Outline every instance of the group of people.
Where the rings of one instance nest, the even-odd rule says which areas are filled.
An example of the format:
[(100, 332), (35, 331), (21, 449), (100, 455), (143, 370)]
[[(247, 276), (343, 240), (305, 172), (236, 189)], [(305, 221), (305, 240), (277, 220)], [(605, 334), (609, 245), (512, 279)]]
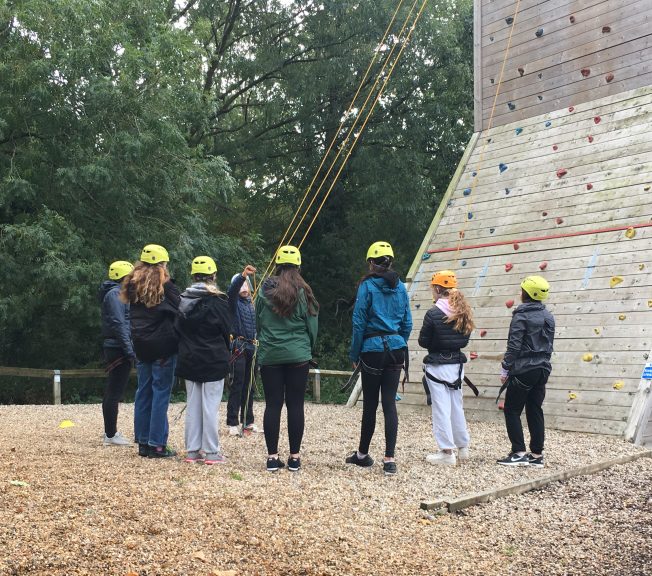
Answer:
[[(219, 439), (219, 411), (227, 375), (232, 374), (226, 419), (230, 434), (255, 430), (252, 387), (255, 367), (259, 365), (265, 400), (263, 426), (267, 450), (266, 470), (274, 472), (285, 467), (294, 472), (301, 468), (301, 446), (304, 430), (304, 396), (317, 338), (319, 305), (311, 288), (301, 275), (301, 252), (294, 246), (283, 246), (276, 252), (274, 273), (261, 284), (253, 303), (250, 278), (257, 271), (250, 264), (233, 277), (225, 294), (216, 285), (217, 266), (212, 258), (199, 255), (191, 264), (192, 284), (181, 293), (169, 276), (167, 249), (154, 244), (145, 246), (135, 266), (123, 260), (112, 263), (100, 291), (107, 383), (103, 406), (105, 445), (131, 445), (117, 430), (118, 405), (135, 361), (138, 379), (134, 411), (134, 434), (141, 457), (169, 458), (177, 455), (167, 444), (169, 429), (167, 413), (175, 375), (185, 380), (187, 395), (185, 422), (185, 462), (212, 465), (226, 462)], [(398, 429), (396, 401), (401, 372), (408, 369), (407, 343), (413, 326), (407, 290), (393, 267), (394, 253), (389, 242), (375, 242), (367, 252), (368, 269), (357, 286), (350, 354), (354, 369), (360, 369), (363, 401), (359, 447), (345, 458), (345, 463), (369, 468), (375, 462), (368, 452), (376, 425), (376, 414), (380, 399), (385, 421), (385, 453), (382, 467), (386, 475), (397, 474), (395, 451)], [(514, 311), (499, 380), (506, 391), (504, 414), (512, 451), (497, 463), (512, 466), (543, 466), (544, 421), (542, 408), (554, 337), (554, 318), (544, 304), (550, 285), (541, 276), (529, 276), (521, 284), (521, 305)], [(463, 410), (462, 393), (466, 357), (463, 351), (475, 326), (472, 309), (458, 286), (454, 271), (436, 271), (431, 280), (434, 305), (425, 315), (418, 342), (428, 353), (424, 360), (424, 381), (432, 407), (433, 434), (440, 451), (427, 455), (427, 461), (435, 465), (452, 465), (469, 457), (470, 438)], [(289, 449), (287, 462), (278, 454), (282, 406), (286, 406)], [(525, 408), (531, 441), (527, 452), (520, 418)]]

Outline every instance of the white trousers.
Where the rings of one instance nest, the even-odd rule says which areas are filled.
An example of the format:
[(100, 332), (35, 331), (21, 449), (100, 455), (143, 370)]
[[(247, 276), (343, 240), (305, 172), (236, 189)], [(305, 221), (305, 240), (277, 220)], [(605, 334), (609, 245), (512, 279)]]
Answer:
[[(452, 390), (445, 385), (433, 382), (426, 378), (432, 399), (432, 421), (433, 435), (440, 450), (469, 447), (470, 438), (463, 410), (463, 396), (462, 389)], [(456, 380), (459, 373), (459, 365), (447, 365), (443, 366), (431, 365), (426, 365), (426, 370), (435, 377), (449, 382)]]
[(185, 424), (185, 439), (186, 451), (191, 455), (197, 455), (200, 450), (204, 451), (207, 457), (216, 456), (220, 451), (218, 428), (219, 424), (219, 411), (224, 385), (224, 379), (217, 381), (200, 383), (186, 380), (187, 400)]

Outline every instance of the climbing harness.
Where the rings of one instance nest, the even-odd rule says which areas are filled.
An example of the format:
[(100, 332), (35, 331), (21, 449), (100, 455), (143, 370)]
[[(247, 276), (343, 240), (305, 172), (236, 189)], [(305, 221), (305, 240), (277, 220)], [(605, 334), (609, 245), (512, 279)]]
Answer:
[(239, 428), (239, 437), (243, 437), (245, 435), (248, 405), (253, 388), (257, 391), (256, 382), (256, 367), (258, 344), (258, 340), (249, 340), (242, 338), (246, 342), (254, 343), (254, 350), (251, 365), (249, 381), (247, 388), (247, 393), (244, 406), (243, 420)]
[(362, 367), (359, 361), (356, 366), (351, 375), (345, 384), (340, 388), (339, 392), (342, 393), (346, 392), (348, 389), (352, 388), (357, 381), (359, 375), (361, 371)]
[[(425, 376), (422, 381), (425, 387), (426, 385), (425, 378), (433, 382), (445, 385), (452, 390), (456, 390), (461, 389), (462, 383), (464, 383), (471, 389), (475, 396), (479, 396), (479, 390), (471, 381), (467, 376), (462, 377), (463, 368), (463, 364), (460, 362), (458, 377), (454, 382), (448, 382), (437, 378), (428, 373), (425, 367), (423, 368)], [(428, 396), (430, 396), (429, 391), (428, 392)]]
[[(382, 375), (384, 370), (399, 371), (404, 370), (404, 377), (401, 384), (403, 393), (405, 384), (409, 371), (409, 355), (407, 347), (401, 348), (405, 351), (403, 364), (397, 362), (393, 353), (390, 349), (386, 339), (387, 336), (398, 335), (398, 332), (384, 332), (380, 331), (366, 334), (363, 336), (363, 340), (375, 337), (381, 337), (383, 345), (383, 355), (381, 359), (381, 364), (385, 367), (381, 368), (376, 368), (368, 365), (360, 358), (358, 365), (362, 371), (366, 372), (371, 375), (378, 376)], [(386, 358), (388, 354), (394, 363), (384, 366)]]
[(497, 405), (503, 392), (511, 385), (517, 386), (525, 391), (530, 391), (533, 387), (533, 385), (527, 384), (525, 383), (515, 376), (509, 376), (507, 380), (502, 385), (496, 398), (495, 402)]

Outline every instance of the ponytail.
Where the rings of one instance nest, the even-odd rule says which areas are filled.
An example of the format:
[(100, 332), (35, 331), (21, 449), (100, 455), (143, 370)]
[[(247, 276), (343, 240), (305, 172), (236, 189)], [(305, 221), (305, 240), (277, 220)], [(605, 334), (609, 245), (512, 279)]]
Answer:
[(470, 335), (475, 327), (473, 319), (473, 313), (470, 305), (462, 293), (457, 289), (451, 289), (447, 292), (447, 296), (452, 313), (446, 320), (447, 323), (452, 323), (454, 330), (466, 336)]

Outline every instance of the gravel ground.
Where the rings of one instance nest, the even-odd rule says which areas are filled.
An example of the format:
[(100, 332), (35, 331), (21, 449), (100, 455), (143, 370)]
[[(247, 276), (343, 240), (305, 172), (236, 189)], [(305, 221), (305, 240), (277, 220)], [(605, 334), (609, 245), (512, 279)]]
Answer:
[[(545, 470), (497, 467), (495, 458), (506, 454), (508, 446), (502, 425), (471, 422), (472, 457), (459, 468), (432, 467), (423, 459), (434, 447), (428, 419), (416, 414), (401, 415), (397, 456), (399, 476), (384, 478), (380, 464), (368, 470), (344, 466), (344, 457), (356, 447), (361, 410), (335, 406), (308, 405), (302, 462), (305, 468), (299, 473), (265, 473), (265, 443), (261, 433), (243, 439), (228, 437), (223, 426), (222, 439), (229, 464), (211, 467), (139, 458), (135, 448), (102, 447), (100, 405), (0, 406), (0, 574), (216, 575), (388, 575), (615, 574), (635, 575), (652, 574), (652, 459), (644, 458), (589, 477), (581, 477), (537, 491), (470, 508), (458, 514), (432, 516), (418, 509), (421, 500), (463, 495), (634, 452), (640, 449), (613, 437), (549, 431)], [(181, 449), (183, 445), (183, 417), (171, 425), (170, 445)], [(133, 405), (121, 406), (119, 430), (130, 435)], [(370, 451), (382, 461), (382, 419)], [(76, 424), (67, 430), (57, 427), (64, 418)], [(172, 422), (183, 405), (170, 406)], [(254, 413), (260, 423), (263, 406), (257, 403)]]

